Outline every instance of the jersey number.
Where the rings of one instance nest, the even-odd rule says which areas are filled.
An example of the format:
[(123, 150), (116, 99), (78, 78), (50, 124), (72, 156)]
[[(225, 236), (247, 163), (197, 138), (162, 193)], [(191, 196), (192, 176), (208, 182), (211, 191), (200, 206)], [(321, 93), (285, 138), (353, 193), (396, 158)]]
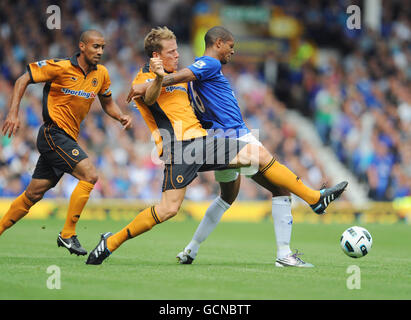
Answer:
[(200, 60), (196, 62), (192, 65), (200, 69), (207, 64), (203, 61)]
[(202, 113), (206, 112), (205, 111), (205, 108), (203, 103), (197, 93), (193, 86), (193, 81), (189, 82), (190, 90), (192, 94), (193, 102), (193, 106), (195, 110), (196, 111)]

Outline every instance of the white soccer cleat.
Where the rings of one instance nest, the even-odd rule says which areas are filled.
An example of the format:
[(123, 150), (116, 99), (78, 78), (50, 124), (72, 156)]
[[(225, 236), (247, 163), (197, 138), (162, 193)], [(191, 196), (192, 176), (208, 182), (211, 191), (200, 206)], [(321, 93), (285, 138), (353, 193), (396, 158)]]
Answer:
[(275, 266), (278, 267), (305, 267), (307, 268), (314, 267), (314, 265), (303, 261), (302, 259), (297, 256), (302, 254), (303, 253), (299, 253), (297, 249), (294, 254), (292, 253), (285, 257), (280, 259), (276, 259)]
[(190, 256), (191, 250), (183, 250), (182, 252), (178, 253), (178, 255), (176, 256), (178, 264), (192, 264), (193, 261), (195, 257)]

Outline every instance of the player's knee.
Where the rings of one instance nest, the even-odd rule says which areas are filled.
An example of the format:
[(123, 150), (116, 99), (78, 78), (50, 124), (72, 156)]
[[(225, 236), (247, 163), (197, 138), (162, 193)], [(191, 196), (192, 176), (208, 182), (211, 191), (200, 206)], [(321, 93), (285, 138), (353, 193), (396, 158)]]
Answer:
[(180, 208), (180, 206), (174, 205), (172, 205), (172, 207), (171, 205), (169, 209), (168, 207), (167, 213), (168, 219), (169, 219), (175, 216), (178, 212)]
[(158, 206), (156, 209), (157, 214), (162, 222), (163, 222), (175, 216), (178, 212), (180, 208), (180, 206), (175, 204), (168, 204), (165, 206)]
[(98, 176), (96, 172), (92, 172), (88, 174), (87, 174), (84, 180), (92, 184), (96, 184), (98, 180)]
[(163, 222), (172, 218), (177, 214), (178, 210), (174, 210), (170, 209), (164, 212), (162, 216), (160, 216), (161, 221), (163, 221)]
[(77, 164), (72, 173), (73, 176), (82, 181), (85, 181), (94, 184), (98, 181), (98, 177), (97, 170), (88, 158), (86, 158)]
[(43, 198), (45, 192), (43, 192), (38, 190), (32, 189), (27, 189), (25, 192), (26, 197), (33, 203), (35, 203), (39, 201)]
[(244, 148), (240, 150), (236, 157), (233, 161), (235, 164), (243, 166), (247, 166), (252, 164), (253, 155), (252, 151), (251, 146), (250, 144), (247, 144)]
[(220, 198), (230, 205), (234, 202), (238, 195), (239, 191), (234, 185), (232, 190), (225, 190), (222, 188), (221, 187)]
[(263, 146), (258, 145), (254, 144), (248, 144), (239, 154), (239, 159), (241, 164), (244, 165), (252, 165), (259, 166), (261, 167), (270, 162), (273, 156), (269, 153), (267, 149)]
[(262, 168), (268, 164), (273, 158), (273, 157), (268, 150), (261, 146), (260, 146), (258, 150), (258, 163), (260, 168)]
[(90, 181), (89, 182), (93, 184), (96, 184), (98, 180), (98, 175), (96, 175), (98, 174), (94, 175), (90, 177)]

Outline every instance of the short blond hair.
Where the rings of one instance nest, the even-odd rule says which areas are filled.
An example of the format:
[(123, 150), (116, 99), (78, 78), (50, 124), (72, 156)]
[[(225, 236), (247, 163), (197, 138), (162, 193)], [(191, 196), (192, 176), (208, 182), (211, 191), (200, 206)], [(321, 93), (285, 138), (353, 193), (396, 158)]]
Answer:
[(164, 40), (169, 40), (176, 39), (176, 37), (174, 33), (169, 29), (165, 26), (163, 27), (157, 27), (152, 29), (146, 36), (144, 40), (144, 48), (147, 55), (151, 58), (153, 54), (153, 52), (161, 52), (163, 48), (162, 49), (161, 41)]

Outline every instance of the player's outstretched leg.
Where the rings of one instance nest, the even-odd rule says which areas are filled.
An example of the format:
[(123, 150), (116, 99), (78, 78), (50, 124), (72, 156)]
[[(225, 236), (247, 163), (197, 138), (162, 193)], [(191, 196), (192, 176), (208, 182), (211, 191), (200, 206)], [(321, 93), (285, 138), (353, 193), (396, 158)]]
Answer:
[(322, 189), (318, 191), (310, 188), (303, 183), (299, 177), (298, 177), (291, 171), (273, 158), (267, 165), (260, 169), (260, 173), (264, 175), (271, 182), (287, 189), (293, 193), (300, 197), (308, 203), (315, 213), (320, 214), (324, 214), (326, 209), (330, 203), (338, 198), (346, 188), (349, 182), (344, 181), (331, 188)]
[(241, 178), (235, 169), (227, 169), (229, 170), (215, 171), (215, 179), (219, 182), (220, 186), (221, 195), (215, 199), (207, 209), (204, 216), (196, 230), (190, 243), (180, 252), (176, 255), (177, 262), (181, 264), (192, 264), (197, 255), (200, 245), (204, 242), (217, 226), (223, 215), (230, 207), (238, 195), (241, 182)]
[(100, 241), (96, 247), (91, 251), (85, 264), (89, 264), (96, 265), (101, 264), (108, 256), (118, 248), (127, 240), (131, 239), (145, 232), (150, 230), (155, 225), (160, 223), (161, 221), (155, 211), (155, 207), (153, 206), (144, 210), (137, 215), (132, 222), (131, 222), (124, 228), (115, 234), (108, 232), (101, 235)]
[(306, 201), (317, 214), (323, 214), (330, 203), (338, 198), (348, 185), (348, 182), (345, 181), (339, 184), (334, 187), (321, 190), (314, 190), (304, 184), (299, 177), (295, 175), (292, 171), (282, 164), (277, 161), (264, 147), (258, 147), (258, 151), (252, 145), (246, 145), (238, 154), (236, 158), (230, 163), (243, 165), (246, 164), (259, 165), (259, 173), (265, 177), (269, 181), (273, 184), (286, 189)]
[(179, 264), (192, 264), (192, 263), (196, 257), (201, 244), (206, 240), (211, 233), (216, 227), (220, 220), (223, 214), (229, 209), (230, 205), (220, 197), (217, 197), (206, 211), (206, 212), (195, 232), (192, 239), (186, 247), (182, 251), (177, 254), (176, 259)]
[(305, 185), (298, 176), (297, 176), (285, 166), (280, 163), (273, 158), (267, 165), (260, 169), (260, 173), (264, 175), (271, 182), (287, 189), (293, 193), (300, 197), (308, 203), (315, 213), (320, 214), (324, 214), (326, 209), (330, 203), (338, 198), (346, 188), (349, 182), (344, 181), (331, 188), (322, 189), (320, 191), (312, 189)]
[(13, 201), (10, 207), (0, 221), (0, 235), (6, 230), (14, 225), (27, 214), (32, 206), (43, 198), (45, 192), (55, 185), (55, 181), (44, 179), (39, 179), (33, 178), (30, 182), (26, 190), (18, 197)]
[(15, 199), (6, 213), (0, 221), (0, 235), (6, 230), (13, 226), (13, 225), (27, 214), (34, 203), (27, 198), (26, 193), (27, 192), (23, 192), (20, 196)]
[(179, 189), (168, 190), (162, 193), (160, 204), (147, 208), (138, 214), (128, 225), (118, 232), (114, 234), (108, 233), (103, 234), (97, 246), (90, 253), (86, 262), (86, 264), (99, 265), (112, 253), (121, 246), (124, 242), (152, 229), (152, 227), (169, 219), (176, 215), (180, 207), (185, 195), (186, 187)]

